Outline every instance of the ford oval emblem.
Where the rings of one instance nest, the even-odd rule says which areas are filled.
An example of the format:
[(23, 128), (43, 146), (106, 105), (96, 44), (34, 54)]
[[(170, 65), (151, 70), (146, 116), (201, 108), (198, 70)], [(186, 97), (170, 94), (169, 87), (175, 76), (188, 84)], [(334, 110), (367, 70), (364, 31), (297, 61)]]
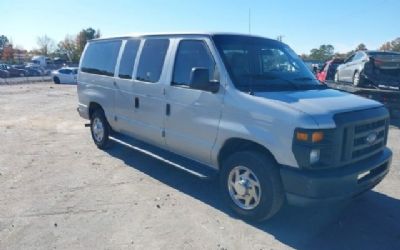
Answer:
[(373, 132), (369, 134), (366, 138), (366, 142), (369, 144), (370, 144), (374, 143), (377, 139), (377, 133), (375, 132)]

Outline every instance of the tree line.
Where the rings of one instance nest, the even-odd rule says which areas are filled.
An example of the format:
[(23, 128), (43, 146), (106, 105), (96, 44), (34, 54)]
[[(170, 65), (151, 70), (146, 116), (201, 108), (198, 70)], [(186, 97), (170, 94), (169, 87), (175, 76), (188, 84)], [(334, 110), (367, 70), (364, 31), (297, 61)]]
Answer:
[[(29, 55), (42, 55), (52, 57), (58, 57), (66, 60), (73, 63), (79, 63), (80, 57), (87, 42), (87, 41), (102, 37), (99, 29), (96, 30), (90, 27), (89, 28), (83, 29), (76, 35), (68, 35), (62, 40), (57, 43), (50, 37), (46, 35), (41, 36), (37, 38), (37, 49), (34, 49), (28, 52)], [(12, 42), (4, 35), (0, 35), (0, 58), (4, 61), (14, 61), (14, 54), (23, 49), (21, 48), (15, 48)]]
[[(367, 48), (365, 44), (364, 43), (360, 43), (355, 49), (347, 52), (348, 53), (343, 53), (335, 52), (334, 47), (333, 45), (329, 44), (324, 44), (317, 48), (312, 49), (309, 54), (303, 54), (300, 56), (304, 59), (323, 61), (329, 60), (333, 58), (333, 57), (338, 58), (346, 58), (352, 54), (357, 51), (363, 50), (367, 50)], [(394, 41), (390, 41), (383, 43), (379, 49), (379, 50), (386, 51), (393, 51), (400, 52), (400, 37), (393, 40)]]
[[(89, 40), (101, 37), (100, 29), (89, 28), (83, 29), (76, 35), (68, 35), (61, 41), (56, 44), (55, 40), (46, 35), (41, 36), (37, 38), (37, 42), (38, 48), (30, 51), (28, 54), (33, 55), (42, 55), (62, 58), (70, 62), (76, 63), (79, 62), (82, 52), (86, 44)], [(317, 48), (312, 49), (309, 54), (303, 54), (300, 56), (304, 59), (323, 61), (329, 60), (334, 57), (343, 58), (347, 57), (356, 51), (363, 50), (367, 50), (366, 44), (360, 43), (355, 49), (345, 53), (341, 53), (335, 52), (334, 46), (330, 44), (324, 44)], [(0, 58), (4, 61), (13, 61), (15, 53), (19, 50), (24, 50), (21, 48), (15, 48), (10, 40), (4, 35), (0, 35)], [(392, 41), (385, 42), (378, 50), (387, 50), (400, 52), (400, 36)]]

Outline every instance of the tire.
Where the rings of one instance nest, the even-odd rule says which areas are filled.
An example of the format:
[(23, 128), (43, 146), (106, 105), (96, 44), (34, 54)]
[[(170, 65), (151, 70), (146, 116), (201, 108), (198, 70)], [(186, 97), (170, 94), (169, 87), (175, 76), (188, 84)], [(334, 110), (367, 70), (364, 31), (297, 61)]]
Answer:
[[(283, 187), (278, 168), (274, 160), (270, 157), (262, 153), (250, 151), (236, 152), (230, 156), (223, 162), (220, 177), (220, 187), (222, 192), (222, 196), (229, 206), (237, 215), (245, 220), (254, 221), (262, 221), (270, 218), (278, 212), (284, 203), (285, 197)], [(246, 176), (246, 169), (250, 171), (247, 178)], [(249, 198), (248, 204), (246, 207), (246, 199), (241, 198)], [(237, 177), (237, 173), (239, 173), (240, 181)], [(258, 199), (254, 198), (258, 196)], [(257, 196), (252, 195), (252, 193)], [(235, 196), (239, 198), (234, 198)]]
[(365, 81), (363, 77), (362, 78), (362, 74), (358, 71), (356, 71), (353, 76), (353, 81), (352, 81), (354, 86), (360, 86), (364, 85)]
[(103, 110), (99, 109), (95, 110), (91, 117), (91, 132), (92, 138), (94, 142), (99, 149), (104, 149), (108, 147), (110, 143), (109, 135), (111, 130), (109, 125), (105, 117)]
[(55, 84), (60, 84), (60, 79), (58, 77), (54, 77), (53, 80)]
[(339, 74), (336, 70), (334, 77), (334, 82), (337, 83), (339, 82)]

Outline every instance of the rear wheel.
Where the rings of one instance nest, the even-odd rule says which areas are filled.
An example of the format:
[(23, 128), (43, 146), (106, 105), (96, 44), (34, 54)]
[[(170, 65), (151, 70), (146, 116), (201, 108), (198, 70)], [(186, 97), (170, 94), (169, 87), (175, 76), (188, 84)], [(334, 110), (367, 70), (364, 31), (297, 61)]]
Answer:
[(53, 80), (55, 84), (60, 84), (60, 79), (58, 77), (54, 77)]
[(365, 82), (365, 80), (360, 72), (356, 71), (353, 76), (353, 85), (356, 86), (362, 86)]
[(110, 127), (105, 117), (104, 112), (100, 109), (96, 109), (98, 110), (95, 110), (91, 117), (91, 132), (92, 138), (94, 142), (98, 148), (103, 149), (108, 147), (110, 142), (109, 138), (110, 132)]
[(224, 199), (235, 213), (244, 219), (255, 221), (260, 221), (268, 219), (277, 213), (283, 204), (284, 200), (284, 193), (278, 169), (275, 162), (271, 158), (262, 153), (250, 151), (244, 151), (235, 153), (226, 159), (223, 164), (220, 176), (220, 185)]

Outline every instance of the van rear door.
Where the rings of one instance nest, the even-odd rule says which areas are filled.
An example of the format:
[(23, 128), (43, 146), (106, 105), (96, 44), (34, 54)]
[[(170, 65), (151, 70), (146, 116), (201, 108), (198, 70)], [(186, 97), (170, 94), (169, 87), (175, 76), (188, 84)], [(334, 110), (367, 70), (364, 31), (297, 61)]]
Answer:
[(165, 143), (163, 135), (164, 128), (165, 106), (165, 100), (164, 89), (166, 80), (165, 77), (166, 76), (165, 72), (168, 67), (164, 63), (168, 57), (170, 40), (164, 37), (156, 38), (146, 38), (142, 43), (140, 55), (138, 62), (134, 84), (134, 94), (133, 98), (134, 104), (133, 122), (137, 124), (136, 137), (152, 144), (163, 147)]
[(135, 93), (133, 75), (134, 68), (136, 57), (140, 44), (140, 39), (130, 39), (124, 41), (122, 47), (120, 54), (120, 58), (119, 62), (117, 66), (117, 70), (114, 87), (115, 89), (115, 103), (114, 107), (116, 119), (114, 129), (121, 132), (125, 132), (134, 136), (137, 136), (137, 133), (139, 126), (137, 122), (135, 122), (135, 115), (134, 117), (135, 107), (134, 99)]

